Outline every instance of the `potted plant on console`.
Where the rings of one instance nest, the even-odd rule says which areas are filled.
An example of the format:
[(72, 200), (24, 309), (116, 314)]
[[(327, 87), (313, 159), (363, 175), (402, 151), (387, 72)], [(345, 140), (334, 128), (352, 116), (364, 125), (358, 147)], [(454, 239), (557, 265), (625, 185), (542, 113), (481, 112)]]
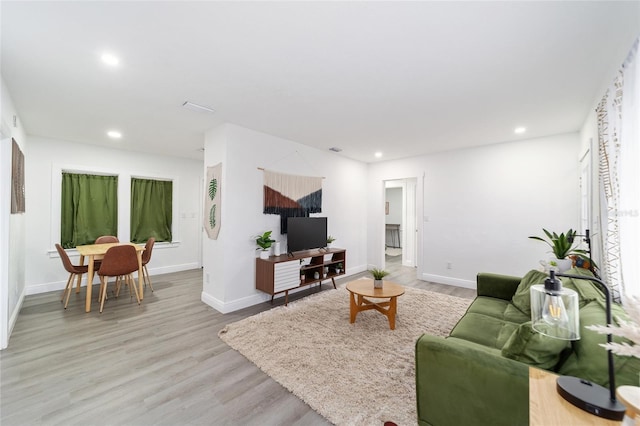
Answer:
[(267, 259), (269, 256), (269, 251), (272, 245), (275, 240), (271, 239), (271, 235), (272, 231), (267, 231), (260, 235), (256, 236), (256, 243), (259, 247), (255, 250), (261, 250), (260, 255), (260, 259)]
[(381, 269), (375, 268), (373, 268), (373, 269), (369, 271), (372, 275), (374, 279), (374, 288), (382, 288), (383, 286), (383, 278), (388, 275), (389, 275), (389, 272)]
[(576, 255), (584, 259), (588, 259), (587, 255), (588, 251), (574, 248), (575, 235), (577, 235), (577, 231), (570, 229), (565, 233), (558, 234), (554, 232), (550, 232), (543, 228), (543, 231), (548, 239), (536, 236), (531, 236), (528, 238), (544, 242), (550, 246), (553, 254), (555, 258), (548, 260), (548, 267), (556, 269), (560, 272), (566, 271), (572, 267), (573, 262), (569, 255)]
[(332, 244), (336, 239), (331, 235), (328, 235), (327, 238), (327, 243), (326, 247), (329, 248), (331, 248)]

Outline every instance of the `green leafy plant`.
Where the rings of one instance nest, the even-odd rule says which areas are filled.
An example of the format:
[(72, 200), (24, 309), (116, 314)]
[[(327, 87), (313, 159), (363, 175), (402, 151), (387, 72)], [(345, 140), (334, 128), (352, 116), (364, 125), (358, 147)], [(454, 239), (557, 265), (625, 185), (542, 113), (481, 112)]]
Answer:
[(336, 239), (332, 236), (330, 234), (327, 238), (327, 244), (333, 243)]
[(389, 272), (381, 269), (375, 268), (372, 269), (368, 271), (371, 273), (375, 280), (382, 280), (385, 276), (389, 275)]
[(215, 178), (210, 181), (208, 190), (210, 199), (212, 200), (214, 199), (217, 192), (217, 178), (216, 180)]
[(270, 248), (275, 240), (271, 239), (271, 235), (272, 231), (267, 231), (262, 234), (263, 235), (258, 235), (256, 238), (256, 243), (259, 247), (255, 250), (266, 250)]
[(215, 228), (216, 224), (215, 216), (216, 210), (216, 206), (217, 205), (213, 204), (210, 210), (209, 217), (209, 223), (211, 228)]
[[(214, 178), (210, 181), (208, 189), (208, 194), (211, 200), (214, 200), (217, 192), (217, 179)], [(216, 224), (215, 216), (216, 212), (216, 204), (213, 204), (210, 210), (209, 215), (209, 224), (211, 228), (215, 228)]]
[(548, 239), (536, 236), (529, 236), (530, 239), (541, 241), (550, 246), (554, 255), (559, 259), (563, 259), (572, 254), (574, 254), (584, 259), (588, 259), (585, 255), (589, 253), (585, 250), (574, 248), (574, 242), (577, 231), (570, 229), (565, 233), (558, 234), (554, 232), (550, 232), (543, 228), (543, 231)]

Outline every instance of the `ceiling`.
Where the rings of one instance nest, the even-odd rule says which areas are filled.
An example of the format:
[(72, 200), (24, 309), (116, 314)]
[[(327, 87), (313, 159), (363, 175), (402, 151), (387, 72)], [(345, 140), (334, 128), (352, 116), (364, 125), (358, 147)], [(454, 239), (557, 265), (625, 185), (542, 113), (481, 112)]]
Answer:
[[(204, 132), (225, 121), (321, 149), (341, 148), (339, 155), (369, 163), (467, 147), (577, 131), (640, 32), (640, 2), (577, 1), (503, 2), (217, 2), (155, 1), (117, 2), (15, 2), (3, 0), (0, 4), (1, 34), (1, 71), (26, 133), (31, 135), (190, 158), (203, 158)], [(110, 68), (99, 60), (105, 50), (120, 57), (120, 65)], [(213, 108), (215, 113), (194, 112), (181, 106), (186, 100)], [(117, 128), (123, 135), (116, 143), (105, 134)], [(528, 132), (517, 136), (513, 131), (516, 126), (525, 126)], [(375, 150), (383, 153), (381, 160), (373, 157)]]

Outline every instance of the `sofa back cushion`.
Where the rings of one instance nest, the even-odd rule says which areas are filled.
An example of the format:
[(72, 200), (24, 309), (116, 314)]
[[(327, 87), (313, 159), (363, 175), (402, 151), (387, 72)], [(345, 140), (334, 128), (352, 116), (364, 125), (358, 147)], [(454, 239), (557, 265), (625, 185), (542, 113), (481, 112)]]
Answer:
[(544, 283), (544, 280), (549, 276), (545, 273), (537, 270), (531, 270), (522, 278), (520, 284), (519, 284), (515, 293), (512, 298), (512, 304), (530, 319), (531, 316), (530, 288), (532, 285)]
[[(606, 325), (606, 306), (603, 301), (595, 300), (580, 309), (580, 326), (581, 340), (572, 342), (573, 352), (559, 365), (557, 370), (559, 374), (583, 378), (607, 387), (609, 383), (608, 372), (608, 362), (607, 351), (600, 345), (606, 343), (606, 335), (584, 328), (590, 325)], [(633, 357), (626, 357), (614, 355), (614, 363), (616, 378), (616, 386), (627, 385), (638, 386), (640, 378), (640, 359)], [(613, 323), (617, 323), (616, 318), (627, 318), (626, 313), (619, 305), (613, 303), (612, 310)], [(613, 335), (613, 342), (628, 342), (630, 341)]]
[[(548, 274), (544, 272), (536, 270), (530, 270), (522, 279), (512, 299), (513, 305), (530, 318), (531, 314), (530, 289), (532, 285), (541, 284), (548, 278)], [(599, 300), (604, 301), (604, 294), (599, 290), (598, 285), (588, 280), (580, 280), (564, 277), (560, 277), (563, 287), (574, 290), (578, 294), (579, 302), (579, 306), (583, 307), (587, 304), (595, 300)], [(594, 277), (590, 271), (583, 268), (573, 268), (565, 272), (569, 274), (590, 277)]]

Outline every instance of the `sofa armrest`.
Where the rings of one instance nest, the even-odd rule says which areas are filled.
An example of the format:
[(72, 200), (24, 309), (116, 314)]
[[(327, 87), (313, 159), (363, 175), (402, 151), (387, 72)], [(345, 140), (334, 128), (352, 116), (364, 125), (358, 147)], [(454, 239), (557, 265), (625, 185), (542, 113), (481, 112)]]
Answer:
[(415, 350), (416, 372), (416, 387), (418, 422), (420, 426), (473, 425), (512, 426), (529, 424), (529, 367), (525, 364), (502, 357), (479, 345), (459, 339), (438, 337), (425, 334), (418, 339)]
[(504, 300), (511, 300), (521, 280), (520, 277), (509, 276), (489, 273), (477, 273), (477, 295), (503, 299)]

